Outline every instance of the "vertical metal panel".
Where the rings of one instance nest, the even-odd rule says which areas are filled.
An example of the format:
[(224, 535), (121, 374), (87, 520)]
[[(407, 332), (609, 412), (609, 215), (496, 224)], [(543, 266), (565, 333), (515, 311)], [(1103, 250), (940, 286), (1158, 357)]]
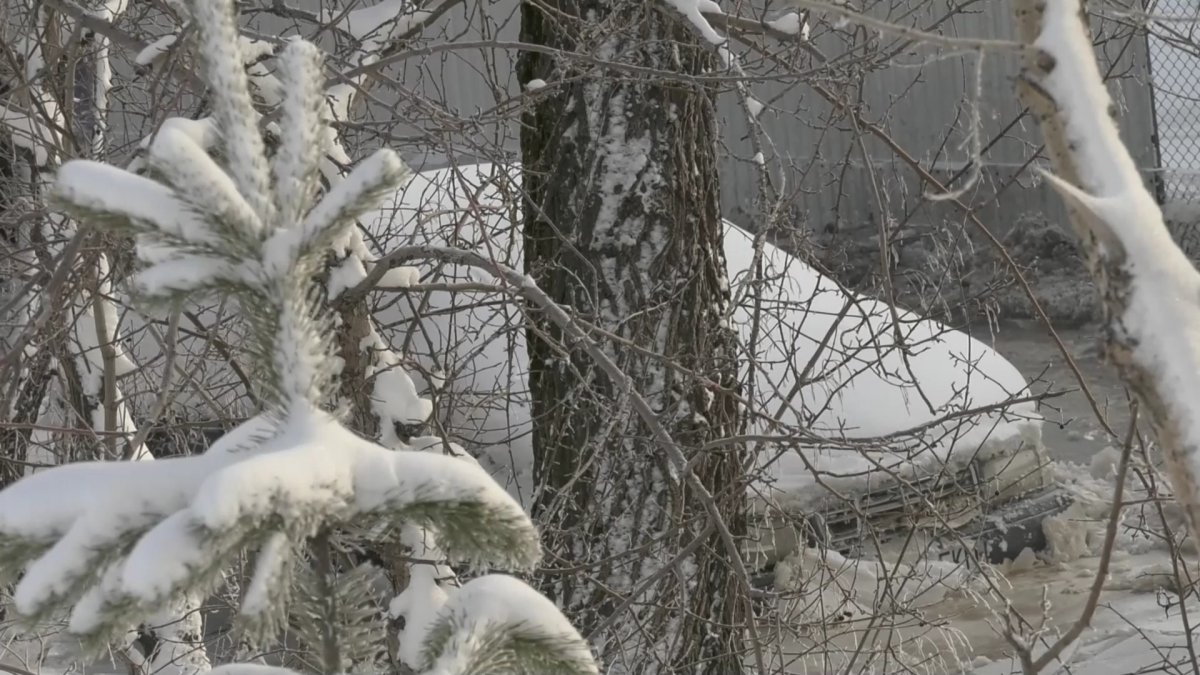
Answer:
[[(938, 178), (946, 179), (970, 160), (969, 137), (972, 106), (979, 105), (983, 143), (992, 146), (985, 152), (981, 179), (963, 198), (1001, 230), (1027, 214), (1062, 222), (1060, 203), (1036, 177), (1028, 164), (1041, 144), (1038, 129), (1030, 118), (1013, 125), (1021, 111), (1014, 88), (1018, 65), (1015, 54), (986, 53), (982, 66), (982, 81), (976, 84), (977, 54), (918, 47), (898, 55), (888, 66), (866, 75), (861, 84), (861, 112), (866, 119), (883, 127), (896, 143)], [(917, 208), (911, 222), (937, 226), (939, 220), (961, 220), (961, 214), (944, 205), (920, 205), (923, 189), (912, 170), (884, 144), (856, 132), (848, 118), (831, 109), (804, 81), (753, 82), (754, 96), (769, 106), (760, 118), (788, 169), (786, 176), (793, 198), (794, 225), (814, 230), (875, 228), (881, 218), (896, 222)], [(418, 166), (432, 168), (476, 158), (496, 159), (496, 150), (516, 157), (519, 132), (513, 115), (500, 119), (487, 113), (521, 95), (512, 67), (515, 52), (457, 48), (410, 61), (397, 78), (412, 95), (394, 104), (376, 105), (372, 114), (421, 118), (421, 97), (446, 102), (457, 116), (442, 134), (431, 123), (401, 131), (404, 153)], [(1126, 26), (1096, 21), (1102, 67), (1111, 71), (1121, 127), (1135, 157), (1149, 171), (1155, 163), (1146, 42)], [(728, 216), (752, 226), (756, 217), (757, 172), (744, 113), (735, 94), (720, 95), (723, 208)], [(463, 5), (435, 27), (447, 40), (516, 39), (519, 25), (518, 0)], [(988, 0), (940, 24), (941, 33), (961, 37), (1013, 38), (1012, 4), (1004, 0)], [(915, 25), (926, 25), (946, 9), (942, 4), (896, 0), (889, 9), (912, 7)], [(481, 35), (474, 12), (485, 12), (500, 33)], [(421, 134), (437, 142), (422, 142)]]

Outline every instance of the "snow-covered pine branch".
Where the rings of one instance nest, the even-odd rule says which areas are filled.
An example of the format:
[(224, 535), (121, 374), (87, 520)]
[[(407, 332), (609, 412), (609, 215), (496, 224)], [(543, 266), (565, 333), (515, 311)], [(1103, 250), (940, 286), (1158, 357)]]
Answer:
[(1026, 51), (1022, 80), (1022, 100), (1039, 115), (1055, 173), (1045, 175), (1067, 203), (1073, 225), (1087, 254), (1089, 267), (1104, 301), (1108, 356), (1150, 412), (1162, 446), (1175, 493), (1186, 514), (1193, 536), (1200, 535), (1200, 341), (1200, 274), (1172, 239), (1158, 204), (1147, 190), (1114, 122), (1115, 108), (1096, 62), (1083, 3), (1078, 0), (1021, 0), (1016, 6), (1021, 38), (1036, 49)]
[[(137, 233), (139, 257), (148, 264), (136, 282), (148, 300), (178, 303), (205, 292), (233, 296), (246, 319), (266, 410), (226, 435), (202, 455), (149, 462), (94, 462), (62, 466), (31, 476), (0, 492), (0, 577), (22, 576), (13, 595), (18, 612), (35, 621), (69, 609), (69, 629), (98, 648), (180, 597), (207, 590), (237, 553), (251, 548), (261, 551), (240, 614), (252, 626), (274, 625), (287, 607), (294, 547), (335, 526), (374, 520), (411, 523), (429, 529), (450, 560), (528, 570), (541, 558), (537, 534), (521, 506), (475, 463), (427, 451), (442, 444), (439, 439), (415, 439), (396, 452), (356, 435), (321, 408), (334, 377), (327, 327), (311, 293), (311, 281), (332, 242), (346, 236), (356, 217), (401, 183), (408, 172), (393, 151), (383, 150), (359, 166), (319, 203), (314, 203), (321, 154), (310, 149), (324, 132), (317, 92), (321, 74), (314, 46), (293, 40), (280, 55), (280, 73), (287, 86), (281, 150), (271, 163), (256, 129), (230, 3), (198, 0), (190, 4), (228, 169), (219, 165), (187, 134), (166, 133), (153, 140), (149, 152), (154, 178), (140, 178), (95, 162), (73, 161), (60, 170), (53, 194), (55, 205), (77, 219)], [(484, 576), (425, 607), (423, 660), (429, 673), (471, 673), (481, 658), (515, 658), (529, 673), (549, 664), (563, 673), (597, 673), (586, 644), (553, 605), (513, 578)], [(327, 672), (342, 672), (345, 662), (325, 662)]]
[[(71, 427), (80, 417), (110, 446), (102, 453), (110, 459), (154, 460), (144, 441), (148, 430), (137, 431), (128, 399), (117, 380), (137, 368), (122, 348), (118, 315), (107, 252), (99, 252), (92, 263), (80, 266), (69, 244), (63, 248), (62, 269), (67, 273), (78, 269), (87, 281), (86, 291), (69, 293), (70, 315), (60, 318), (70, 325), (71, 343), (65, 351), (74, 355), (69, 364), (51, 356), (52, 344), (26, 345), (27, 359), (60, 371), (37, 396), (34, 422), (44, 429)], [(21, 52), (27, 56), (24, 75), (30, 101), (35, 103), (29, 115), (13, 120), (0, 103), (0, 127), (7, 127), (16, 142), (31, 151), (33, 165), (46, 171), (29, 176), (39, 198), (50, 188), (50, 171), (64, 154), (60, 149), (69, 144), (62, 134), (71, 128), (46, 82), (54, 80), (44, 68), (43, 41), (59, 21), (70, 25), (79, 19), (35, 9), (31, 20), (40, 27), (31, 38), (22, 36)], [(189, 674), (209, 669), (203, 641), (198, 597), (185, 595), (144, 618), (138, 633), (155, 638), (152, 647), (140, 651), (130, 644), (118, 652), (148, 672)], [(92, 156), (103, 157), (109, 148), (107, 134), (113, 73), (107, 36), (94, 34), (95, 50), (71, 69), (83, 79), (84, 93), (68, 106), (90, 139), (77, 147), (90, 147)], [(11, 459), (44, 460), (39, 463), (54, 464), (69, 454), (70, 440), (40, 428), (31, 433), (25, 449), (15, 449)], [(54, 216), (36, 219), (21, 228), (33, 242), (57, 229), (65, 239), (91, 238), (69, 219)], [(29, 288), (30, 327), (38, 325), (31, 312), (39, 303), (56, 303), (52, 282), (43, 289)], [(109, 23), (124, 13), (127, 3), (122, 0), (103, 2), (94, 16)], [(82, 395), (77, 403), (67, 402), (75, 385)], [(56, 310), (46, 306), (46, 317)], [(116, 442), (123, 434), (124, 448)]]

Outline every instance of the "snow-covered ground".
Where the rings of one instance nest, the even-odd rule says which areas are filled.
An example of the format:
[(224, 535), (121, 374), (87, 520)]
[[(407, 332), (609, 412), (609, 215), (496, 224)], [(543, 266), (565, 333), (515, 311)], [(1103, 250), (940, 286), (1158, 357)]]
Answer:
[[(1164, 594), (1144, 589), (1154, 573), (1138, 572), (1138, 564), (1156, 564), (1160, 559), (1152, 557), (1149, 562), (1131, 556), (1124, 563), (1124, 569), (1114, 577), (1087, 631), (1059, 671), (1095, 675), (1128, 675), (1145, 672), (1190, 672), (1194, 660), (1189, 651), (1185, 623), (1177, 605), (1166, 605)], [(1063, 592), (1053, 575), (1046, 575), (1045, 584), (1051, 591), (1048, 599), (1059, 607), (1059, 618), (1052, 624), (1061, 630), (1082, 607), (1086, 592), (1079, 583), (1069, 584)], [(975, 675), (1008, 675), (1021, 672), (1019, 665), (1002, 658), (985, 665), (979, 656)], [(1034, 616), (1041, 597), (1031, 598), (1026, 603)], [(1189, 605), (1192, 621), (1196, 620), (1197, 605), (1193, 601)], [(1080, 567), (1080, 577), (1088, 572)]]
[[(1200, 617), (1200, 605), (1191, 599), (1187, 606), (1191, 623), (1186, 622), (1178, 603), (1178, 596), (1166, 589), (1174, 581), (1169, 557), (1161, 552), (1135, 554), (1117, 552), (1095, 614), (1074, 648), (1066, 650), (1060, 672), (1084, 673), (1094, 675), (1127, 675), (1140, 672), (1172, 672), (1171, 664), (1190, 664), (1187, 624), (1195, 634), (1195, 623)], [(1004, 595), (1016, 610), (1041, 625), (1043, 602), (1049, 609), (1048, 618), (1049, 636), (1056, 637), (1073, 624), (1083, 611), (1095, 573), (1097, 558), (1087, 558), (1064, 564), (1034, 567), (1008, 576), (1013, 589)], [(1007, 675), (1021, 672), (1019, 665), (1010, 658), (1011, 649), (1001, 635), (986, 620), (985, 611), (976, 603), (946, 604), (944, 611), (958, 611), (966, 626), (985, 629), (970, 636), (977, 675)], [(1193, 560), (1190, 575), (1196, 574)], [(992, 603), (992, 609), (1003, 609)], [(1191, 671), (1190, 665), (1181, 670)]]
[[(1044, 524), (1053, 548), (1040, 559), (1027, 550), (1014, 562), (978, 570), (939, 560), (911, 568), (810, 553), (780, 572), (785, 594), (767, 627), (773, 630), (773, 660), (782, 673), (974, 673), (978, 675), (1005, 675), (1022, 672), (1005, 632), (1006, 616), (1029, 622), (1025, 634), (1037, 631), (1035, 657), (1077, 621), (1086, 606), (1097, 569), (1111, 497), (1111, 479), (1117, 453), (1106, 449), (1090, 467), (1060, 463), (1055, 474), (1078, 494), (1080, 505)], [(1180, 610), (1171, 556), (1164, 547), (1137, 532), (1139, 509), (1128, 509), (1091, 627), (1046, 672), (1124, 675), (1140, 672), (1161, 672), (1151, 667), (1188, 660), (1186, 621)], [(1186, 554), (1180, 562), (1195, 579), (1196, 557)], [(1193, 622), (1200, 618), (1200, 604), (1193, 601), (1186, 607)], [(1145, 496), (1131, 485), (1134, 499)]]
[[(1053, 459), (1087, 465), (1095, 454), (1109, 442), (1107, 433), (1097, 419), (1068, 362), (1052, 339), (1035, 320), (1001, 322), (990, 337), (984, 340), (1018, 368), (1030, 383), (1031, 390), (1036, 394), (1053, 394), (1042, 402), (1039, 411), (1043, 418), (1042, 439), (1048, 455)], [(1086, 381), (1089, 389), (1109, 424), (1119, 435), (1127, 429), (1130, 417), (1130, 405), (1125, 388), (1114, 368), (1103, 361), (1101, 354), (1102, 331), (1095, 325), (1086, 325), (1078, 328), (1058, 329), (1058, 334)]]
[[(951, 564), (931, 565), (929, 571), (943, 582), (911, 587), (912, 595), (925, 595), (931, 600), (901, 616), (872, 620), (868, 618), (818, 625), (790, 615), (784, 631), (776, 621), (764, 622), (759, 633), (767, 638), (765, 649), (772, 672), (792, 674), (851, 673), (900, 673), (1012, 675), (1022, 672), (1002, 631), (1004, 610), (1009, 607), (1038, 627), (1045, 627), (1050, 642), (1074, 623), (1086, 604), (1098, 558), (1087, 557), (1061, 563), (1025, 562), (992, 570), (989, 583), (980, 577), (964, 581)], [(1163, 663), (1190, 663), (1185, 625), (1176, 595), (1160, 588), (1171, 581), (1170, 557), (1160, 550), (1133, 554), (1118, 551), (1090, 627), (1066, 653), (1067, 665), (1047, 672), (1093, 675), (1129, 675), (1142, 672), (1174, 672)], [(34, 642), (5, 641), (0, 662), (48, 675), (72, 672), (100, 675), (126, 672), (124, 667), (102, 662), (81, 668), (71, 643), (60, 636)], [(863, 567), (843, 573), (865, 583), (876, 583), (879, 579)], [(1188, 602), (1193, 635), (1200, 620), (1200, 603)], [(39, 652), (47, 659), (44, 666), (37, 665)]]
[[(945, 674), (966, 672), (978, 675), (1008, 675), (1022, 672), (1002, 631), (1006, 605), (1039, 627), (1045, 626), (1050, 642), (1074, 623), (1084, 608), (1095, 571), (1096, 557), (1054, 565), (1040, 564), (996, 572), (995, 590), (988, 592), (981, 581), (969, 589), (948, 591), (945, 599), (922, 609), (922, 616), (903, 617), (901, 625), (873, 631), (865, 621), (813, 629), (816, 636), (805, 639), (792, 636), (779, 641), (777, 659), (788, 662), (782, 673), (823, 673), (840, 672), (867, 673), (919, 672)], [(1164, 557), (1154, 554), (1133, 556), (1117, 553), (1114, 569), (1090, 626), (1066, 656), (1066, 666), (1056, 671), (1096, 675), (1130, 675), (1145, 667), (1185, 658), (1183, 623), (1177, 606), (1165, 607), (1167, 596), (1152, 589)], [(1191, 604), (1193, 618), (1200, 606)]]
[[(1092, 475), (1109, 476), (1116, 456), (1065, 361), (1043, 329), (1030, 324), (1006, 323), (989, 339), (978, 335), (1016, 365), (1032, 383), (1035, 393), (1048, 389), (1065, 393), (1043, 405), (1043, 438), (1049, 455), (1058, 461), (1054, 474), (1065, 483), (1074, 480), (1090, 506), (1049, 522), (1054, 561), (1038, 560), (1027, 552), (1018, 563), (990, 569), (991, 581), (948, 562), (933, 562), (924, 569), (881, 574), (877, 563), (848, 564), (819, 580), (840, 579), (838, 591), (788, 600), (793, 612), (798, 606), (816, 614), (815, 600), (840, 609), (846, 585), (858, 592), (857, 603), (872, 608), (882, 589), (901, 587), (911, 603), (908, 616), (891, 616), (870, 626), (866, 617), (814, 630), (793, 614), (785, 622), (792, 634), (779, 636), (773, 656), (790, 673), (846, 672), (859, 673), (973, 673), (977, 675), (1008, 675), (1022, 672), (1003, 633), (1003, 613), (1008, 606), (1038, 627), (1045, 626), (1049, 642), (1073, 625), (1084, 609), (1097, 569), (1105, 512), (1111, 499), (1111, 486)], [(1189, 602), (1187, 620), (1181, 612), (1178, 595), (1170, 590), (1175, 576), (1169, 551), (1126, 530), (1116, 550), (1096, 613), (1074, 648), (1066, 651), (1066, 666), (1055, 664), (1047, 672), (1114, 675), (1148, 672), (1175, 672), (1164, 664), (1191, 663), (1186, 626), (1200, 622), (1200, 603)], [(1124, 389), (1114, 371), (1100, 359), (1097, 330), (1091, 326), (1059, 332), (1112, 426), (1123, 434), (1129, 422), (1129, 408)], [(1185, 553), (1184, 574), (1196, 579), (1198, 561), (1191, 551)], [(1144, 509), (1130, 506), (1123, 522), (1134, 527)], [(1132, 484), (1126, 501), (1143, 498)], [(894, 658), (899, 651), (905, 653), (903, 668)], [(1168, 502), (1166, 509), (1169, 520), (1177, 514)], [(1156, 516), (1148, 507), (1145, 511), (1152, 524)], [(1192, 672), (1189, 664), (1179, 671)]]

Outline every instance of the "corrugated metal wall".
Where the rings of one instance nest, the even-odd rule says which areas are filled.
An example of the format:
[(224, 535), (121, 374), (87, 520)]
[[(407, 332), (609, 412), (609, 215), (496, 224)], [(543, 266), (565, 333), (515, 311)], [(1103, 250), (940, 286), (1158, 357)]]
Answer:
[[(867, 74), (861, 85), (861, 116), (878, 125), (919, 164), (943, 182), (964, 167), (971, 155), (968, 140), (973, 105), (978, 98), (984, 153), (980, 181), (962, 199), (979, 212), (984, 222), (1000, 231), (1026, 216), (1062, 221), (1061, 201), (1028, 168), (1040, 145), (1040, 133), (1030, 117), (1022, 118), (1015, 90), (1017, 59), (1013, 54), (985, 53), (982, 65), (982, 81), (977, 84), (978, 53), (951, 55), (925, 49), (896, 57), (890, 67)], [(930, 225), (963, 220), (961, 208), (925, 201), (915, 172), (895, 152), (871, 136), (863, 140), (845, 116), (837, 117), (824, 102), (802, 84), (773, 93), (789, 114), (764, 115), (763, 120), (780, 149), (797, 166), (811, 169), (793, 172), (803, 192), (793, 208), (798, 221), (817, 231), (832, 226), (851, 230), (884, 220), (900, 224), (920, 205), (908, 225)], [(1103, 70), (1109, 72), (1122, 131), (1139, 165), (1149, 170), (1157, 165), (1145, 39), (1126, 26), (1098, 21), (1095, 26)], [(961, 14), (943, 24), (943, 34), (960, 37), (1012, 38), (1014, 34), (1011, 2), (995, 0), (974, 5), (974, 12)], [(734, 159), (735, 152), (726, 160), (724, 194), (726, 212), (740, 219), (753, 219), (754, 170), (749, 164)], [(744, 136), (746, 125), (726, 96), (727, 141)], [(932, 3), (923, 3), (931, 11), (946, 11)]]
[[(963, 198), (999, 231), (1026, 215), (1062, 221), (1061, 203), (1036, 177), (1029, 165), (1041, 142), (1033, 120), (1021, 118), (1015, 91), (1018, 58), (1012, 53), (987, 52), (984, 57), (981, 82), (976, 83), (978, 51), (924, 48), (901, 51), (883, 67), (865, 75), (858, 85), (829, 82), (853, 101), (866, 121), (879, 125), (898, 145), (933, 174), (943, 180), (965, 165), (970, 155), (967, 145), (972, 106), (978, 103), (985, 152), (981, 178)], [(768, 105), (761, 119), (785, 163), (795, 224), (817, 230), (875, 228), (881, 219), (896, 224), (933, 226), (963, 220), (961, 209), (925, 201), (915, 172), (886, 145), (854, 128), (851, 118), (835, 110), (802, 79), (753, 82), (754, 95)], [(442, 51), (409, 60), (399, 81), (413, 96), (399, 103), (399, 115), (421, 118), (423, 96), (445, 102), (458, 116), (444, 121), (444, 131), (428, 125), (395, 140), (415, 165), (431, 168), (493, 154), (498, 147), (516, 154), (519, 131), (511, 113), (520, 89), (511, 69), (515, 51), (482, 47)], [(1111, 75), (1122, 130), (1139, 164), (1149, 169), (1156, 165), (1145, 38), (1124, 25), (1097, 20), (1096, 27), (1102, 65)], [(724, 209), (729, 217), (752, 226), (756, 218), (757, 173), (744, 114), (735, 93), (721, 95)], [(433, 32), (445, 31), (431, 41), (516, 40), (520, 21), (516, 0), (472, 4), (451, 12)], [(983, 0), (939, 24), (942, 34), (961, 37), (1013, 38), (1012, 5), (1006, 0)], [(947, 11), (944, 4), (896, 1), (886, 7), (891, 15), (903, 14), (913, 26), (934, 25)], [(834, 58), (846, 45), (845, 37), (815, 31), (812, 43)], [(377, 114), (394, 118), (398, 111), (376, 108)], [(886, 47), (895, 42), (895, 36), (885, 36), (877, 43)]]

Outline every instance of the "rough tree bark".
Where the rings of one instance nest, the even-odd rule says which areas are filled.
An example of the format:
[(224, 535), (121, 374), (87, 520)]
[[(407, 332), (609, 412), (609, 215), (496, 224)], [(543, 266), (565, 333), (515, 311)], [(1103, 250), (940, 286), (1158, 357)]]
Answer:
[[(542, 79), (550, 84), (533, 94), (522, 128), (526, 270), (549, 296), (585, 320), (639, 347), (634, 350), (604, 339), (615, 360), (637, 385), (677, 443), (693, 451), (708, 440), (733, 435), (738, 417), (734, 336), (725, 320), (729, 302), (719, 205), (713, 91), (687, 78), (714, 68), (715, 57), (667, 7), (638, 0), (565, 0), (524, 4), (521, 40), (572, 52), (680, 74), (680, 78), (607, 72), (584, 61), (524, 51), (517, 64), (521, 83)], [(549, 550), (548, 589), (595, 645), (609, 673), (703, 672), (727, 674), (742, 672), (743, 607), (729, 557), (693, 494), (672, 476), (663, 451), (624, 402), (628, 398), (552, 325), (536, 318), (528, 336), (534, 421), (535, 478), (539, 487), (534, 507)], [(688, 458), (736, 534), (744, 529), (743, 457), (740, 450)]]

